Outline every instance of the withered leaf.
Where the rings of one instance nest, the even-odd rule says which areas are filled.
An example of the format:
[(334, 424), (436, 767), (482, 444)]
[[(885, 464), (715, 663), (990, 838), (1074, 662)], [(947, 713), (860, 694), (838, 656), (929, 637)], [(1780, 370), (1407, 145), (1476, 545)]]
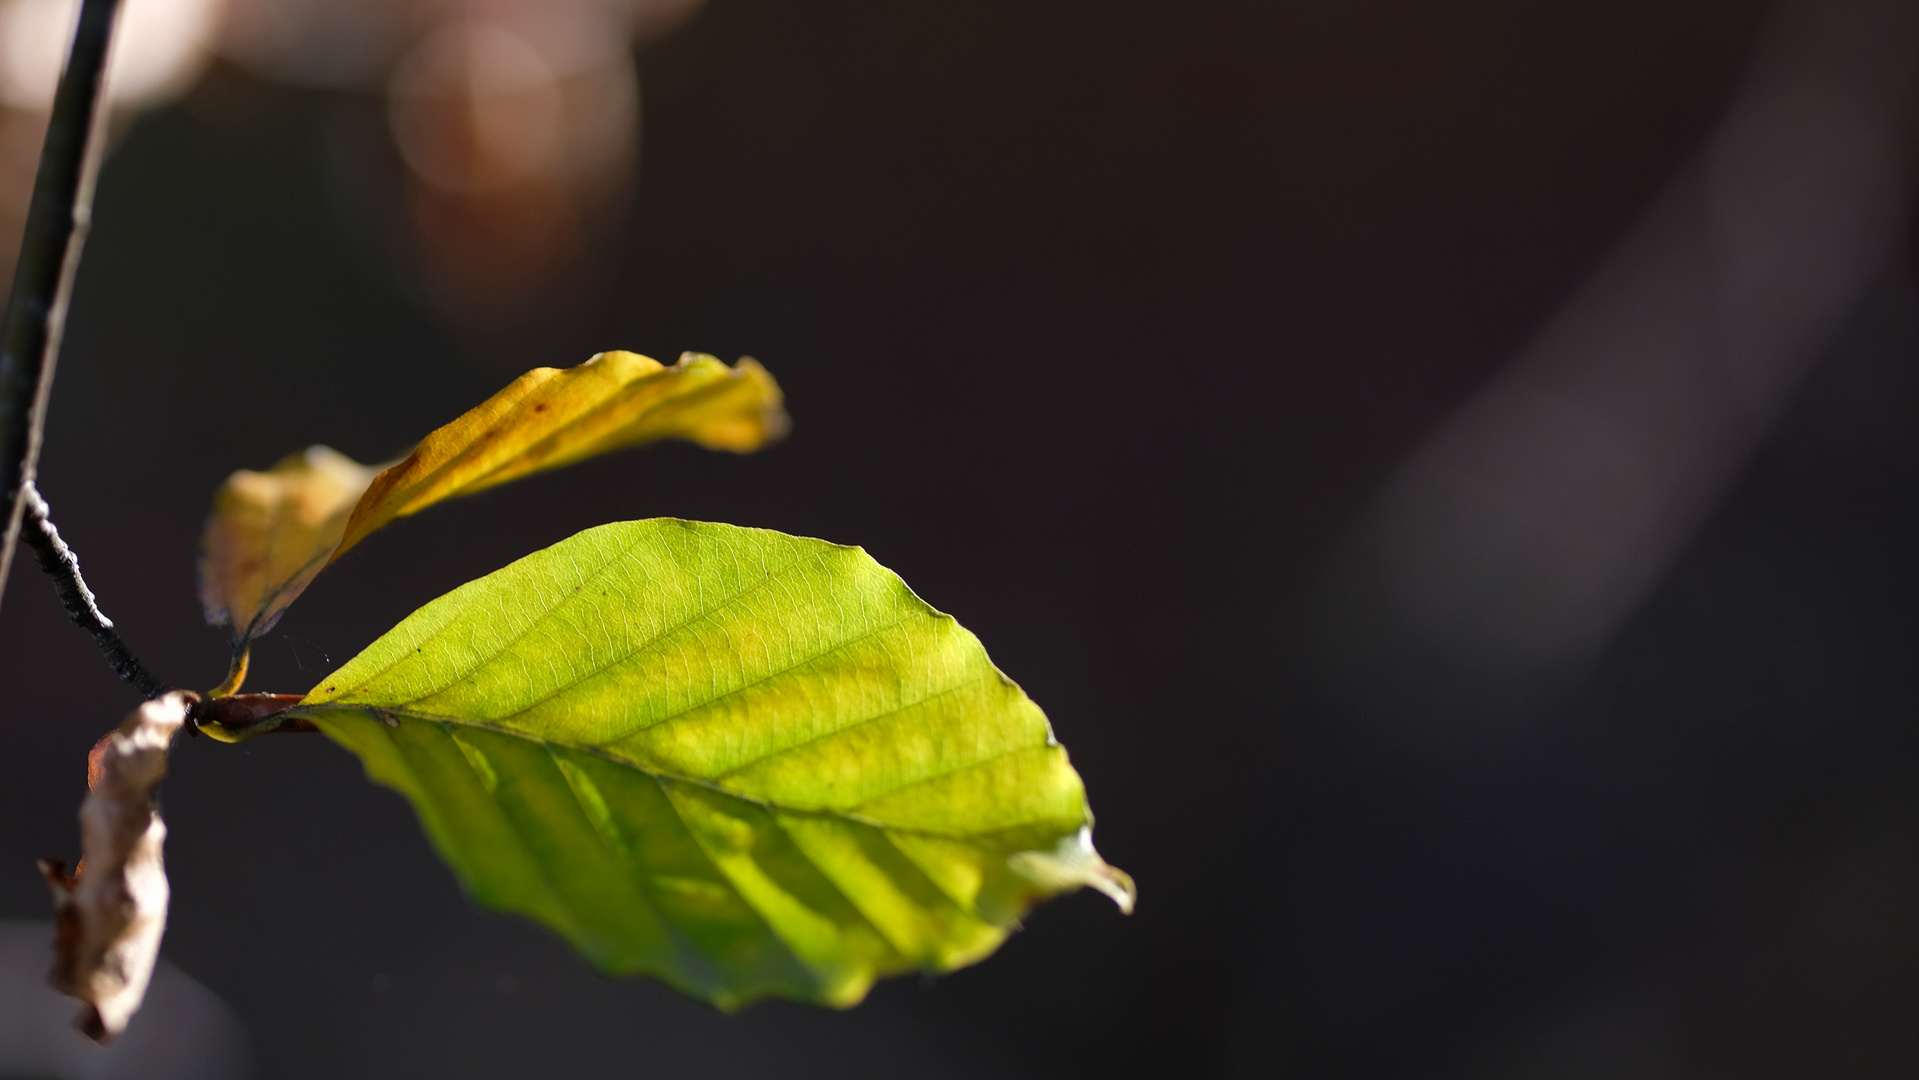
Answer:
[(86, 1004), (78, 1025), (98, 1042), (108, 1042), (122, 1032), (141, 1004), (152, 975), (165, 926), (170, 892), (161, 854), (167, 830), (153, 806), (152, 794), (166, 772), (167, 748), (186, 720), (190, 695), (176, 691), (142, 704), (114, 731), (100, 741), (89, 756), (89, 792), (80, 809), (83, 857), (79, 871), (69, 878), (60, 862), (42, 859), (41, 868), (53, 895), (58, 931), (52, 985)]

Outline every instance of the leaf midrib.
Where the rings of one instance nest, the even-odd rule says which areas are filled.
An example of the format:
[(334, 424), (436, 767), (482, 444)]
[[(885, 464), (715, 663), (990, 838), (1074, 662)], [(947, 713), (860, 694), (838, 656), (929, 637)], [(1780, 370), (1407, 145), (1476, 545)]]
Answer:
[[(769, 671), (729, 689), (650, 720), (620, 735), (622, 739), (674, 723), (701, 710), (747, 692), (768, 682), (816, 663), (842, 650), (903, 625), (907, 616), (902, 617), (854, 636), (842, 639), (785, 667)], [(623, 665), (661, 641), (690, 625), (699, 618), (712, 614), (710, 610), (662, 633), (658, 637), (639, 646), (521, 707), (495, 718), (497, 722), (519, 717), (573, 689), (583, 683), (615, 667)], [(720, 602), (722, 607), (745, 596), (748, 590)]]
[[(512, 737), (550, 749), (555, 747), (587, 754), (640, 773), (654, 779), (699, 787), (773, 811), (808, 816), (826, 817), (908, 835), (983, 844), (989, 836), (1027, 827), (1055, 823), (1055, 819), (1043, 818), (1000, 824), (984, 834), (897, 824), (849, 810), (800, 806), (728, 787), (718, 781), (645, 766), (598, 746), (547, 738), (484, 721), (377, 706), (328, 702), (297, 706), (280, 715), (324, 720), (327, 712), (352, 712), (399, 717), (422, 722), (480, 729)], [(975, 761), (900, 786), (895, 791), (983, 765), (1020, 752), (1049, 748), (1045, 746), (1019, 746), (997, 751)]]
[[(589, 583), (599, 580), (616, 563), (624, 559), (646, 539), (640, 535), (613, 554), (590, 574), (580, 579), (572, 592), (562, 597), (560, 602), (551, 606), (467, 673), (491, 663), (554, 616), (555, 612)], [(413, 657), (402, 652), (398, 657), (347, 690), (317, 704), (334, 704), (342, 697), (363, 691)], [(473, 605), (467, 605), (443, 624), (415, 643), (416, 654), (426, 646), (448, 632)], [(417, 697), (428, 697), (444, 692), (467, 675), (462, 675)], [(467, 584), (472, 585), (488, 579), (482, 578)]]
[[(537, 449), (554, 444), (571, 430), (581, 427), (589, 421), (630, 404), (645, 385), (674, 371), (674, 367), (660, 365), (655, 370), (636, 375), (618, 383), (606, 397), (569, 417), (551, 431), (528, 444), (516, 455), (503, 461), (486, 472), (478, 475), (463, 488), (477, 491), (497, 483), (494, 478), (515, 465), (522, 458), (532, 458)], [(574, 457), (565, 460), (547, 459), (539, 461), (532, 469), (537, 472), (561, 467), (607, 451), (599, 448), (606, 440), (604, 436), (599, 440), (574, 448)], [(659, 408), (685, 397), (696, 396), (709, 388), (705, 385), (699, 385), (677, 396), (670, 395), (654, 402), (616, 427), (615, 431), (638, 424)]]
[[(522, 715), (569, 692), (587, 681), (653, 650), (690, 626), (773, 582), (797, 567), (805, 556), (798, 556), (776, 569), (764, 569), (762, 579), (723, 597), (707, 607), (603, 663), (497, 718), (503, 720)], [(906, 619), (902, 618), (840, 641), (787, 667), (766, 673), (714, 696), (653, 720), (626, 733), (625, 737), (677, 720), (690, 713), (815, 662), (847, 646), (903, 624)], [(559, 608), (557, 606), (476, 667), (483, 667), (498, 659)], [(423, 700), (446, 692), (453, 683), (414, 699)]]
[[(800, 565), (807, 555), (801, 552), (772, 570), (762, 566), (763, 577), (722, 597), (618, 656), (507, 715), (517, 715), (568, 690), (616, 665), (648, 651), (686, 628), (755, 591), (766, 587)], [(622, 562), (648, 538), (641, 535), (579, 581), (571, 591), (461, 675), (446, 683), (414, 696), (414, 700), (424, 700), (446, 692), (461, 681), (495, 662), (549, 621), (568, 604), (585, 598), (580, 593), (587, 585), (604, 577), (615, 564)], [(411, 658), (404, 654), (344, 693), (336, 693), (327, 703), (337, 702), (343, 697), (361, 692)], [(469, 606), (416, 644), (416, 652), (448, 631), (471, 607)], [(841, 545), (832, 545), (833, 550), (845, 550)]]

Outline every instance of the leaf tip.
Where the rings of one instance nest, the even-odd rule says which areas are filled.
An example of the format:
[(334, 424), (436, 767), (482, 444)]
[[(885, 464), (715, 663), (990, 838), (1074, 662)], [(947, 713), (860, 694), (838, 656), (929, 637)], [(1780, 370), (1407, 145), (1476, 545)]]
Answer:
[(1049, 894), (1065, 892), (1082, 887), (1090, 887), (1111, 898), (1123, 914), (1133, 914), (1137, 898), (1136, 884), (1129, 875), (1104, 861), (1093, 846), (1090, 826), (1082, 826), (1076, 833), (1062, 839), (1051, 852), (1033, 851), (1020, 852), (1008, 857), (1013, 868)]
[(1132, 915), (1135, 909), (1137, 898), (1137, 887), (1130, 875), (1108, 864), (1102, 864), (1103, 873), (1088, 882), (1091, 886), (1113, 900), (1123, 915)]

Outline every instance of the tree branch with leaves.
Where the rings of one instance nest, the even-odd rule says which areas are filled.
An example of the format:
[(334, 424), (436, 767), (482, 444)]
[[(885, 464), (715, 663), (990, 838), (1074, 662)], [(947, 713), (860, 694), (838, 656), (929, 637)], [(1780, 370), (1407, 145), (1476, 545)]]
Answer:
[(575, 535), (430, 601), (306, 692), (246, 692), (250, 651), (327, 568), (382, 528), (435, 505), (587, 459), (670, 438), (742, 454), (773, 444), (789, 427), (780, 386), (760, 364), (687, 352), (671, 367), (632, 352), (604, 352), (571, 369), (536, 368), (385, 465), (363, 465), (321, 445), (231, 476), (215, 494), (200, 548), (200, 592), (208, 622), (227, 631), (229, 670), (209, 692), (173, 691), (135, 658), (104, 614), (32, 483), (50, 383), (97, 163), (99, 64), (112, 28), (113, 0), (87, 0), (56, 107), (9, 313), (0, 369), (0, 431), (14, 516), (74, 621), (93, 636), (117, 673), (149, 699), (94, 748), (81, 816), (84, 859), (71, 877), (58, 862), (43, 862), (60, 921), (54, 984), (87, 1004), (81, 1025), (103, 1041), (120, 1032), (138, 1008), (164, 932), (168, 895), (153, 795), (178, 730), (236, 743), (274, 732), (320, 732), (361, 759), (369, 777), (406, 797), (435, 848), (477, 902), (543, 922), (604, 973), (650, 975), (725, 1010), (769, 995), (845, 1008), (860, 1001), (876, 977), (959, 968), (992, 954), (1034, 902), (1089, 886), (1131, 911), (1134, 884), (1094, 850), (1085, 788), (1039, 707), (990, 661), (980, 641), (860, 549), (766, 530), (666, 518), (610, 523)]

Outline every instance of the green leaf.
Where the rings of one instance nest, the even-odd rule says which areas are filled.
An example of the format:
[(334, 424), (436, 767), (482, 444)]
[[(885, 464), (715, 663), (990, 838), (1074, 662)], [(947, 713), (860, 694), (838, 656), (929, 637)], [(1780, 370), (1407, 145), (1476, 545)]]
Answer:
[(727, 1009), (768, 994), (847, 1007), (861, 999), (875, 977), (915, 969), (944, 971), (984, 958), (1033, 901), (1090, 884), (1131, 910), (1132, 882), (1094, 853), (1083, 787), (1039, 708), (991, 664), (977, 639), (856, 548), (733, 526), (662, 519), (606, 525), (582, 533), (430, 602), (326, 680), (293, 709), (361, 757), (370, 777), (409, 797), (435, 845), (480, 902), (538, 918), (608, 973), (648, 973)]

